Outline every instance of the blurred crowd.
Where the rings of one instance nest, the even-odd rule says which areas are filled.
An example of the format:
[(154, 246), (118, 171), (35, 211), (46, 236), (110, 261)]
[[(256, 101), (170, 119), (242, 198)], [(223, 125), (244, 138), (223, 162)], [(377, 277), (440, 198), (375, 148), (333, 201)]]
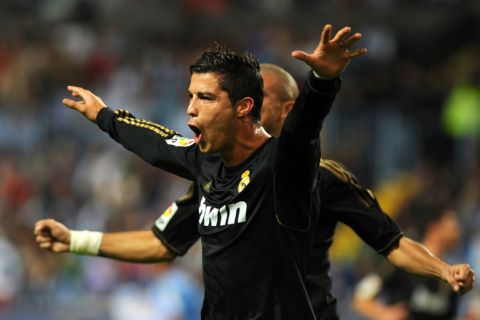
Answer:
[[(475, 0), (433, 0), (411, 1), (389, 0), (243, 0), (148, 0), (1, 0), (0, 8), (0, 319), (197, 319), (202, 298), (200, 248), (195, 245), (187, 255), (170, 265), (137, 265), (69, 254), (58, 255), (41, 251), (34, 244), (33, 225), (37, 219), (52, 217), (75, 229), (110, 231), (148, 229), (168, 205), (186, 190), (186, 182), (147, 165), (112, 141), (93, 124), (62, 105), (61, 100), (67, 96), (66, 84), (74, 84), (89, 88), (113, 108), (126, 108), (138, 117), (162, 123), (189, 136), (186, 120), (188, 66), (205, 49), (217, 42), (224, 43), (235, 49), (252, 51), (262, 62), (279, 64), (292, 73), (301, 85), (308, 69), (290, 57), (292, 49), (310, 50), (317, 44), (322, 26), (331, 22), (336, 29), (347, 24), (364, 35), (360, 46), (369, 48), (369, 55), (353, 62), (344, 75), (343, 88), (325, 125), (322, 138), (324, 156), (342, 162), (376, 193), (385, 211), (394, 216), (409, 236), (415, 237), (416, 218), (408, 215), (409, 202), (428, 193), (451, 199), (461, 223), (462, 234), (458, 249), (445, 258), (450, 262), (467, 261), (480, 273), (480, 92), (480, 3)], [(343, 319), (360, 319), (350, 309), (351, 292), (356, 282), (372, 268), (377, 257), (346, 229), (340, 226), (332, 253), (334, 284)], [(458, 315), (480, 313), (480, 291), (478, 283), (473, 291), (462, 299)]]

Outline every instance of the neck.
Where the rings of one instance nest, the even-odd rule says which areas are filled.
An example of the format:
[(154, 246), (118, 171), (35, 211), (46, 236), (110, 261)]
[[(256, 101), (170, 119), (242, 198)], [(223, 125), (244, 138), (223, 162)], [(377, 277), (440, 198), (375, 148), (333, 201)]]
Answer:
[(272, 136), (278, 138), (280, 136), (281, 130), (282, 127), (281, 127), (278, 129), (272, 130), (270, 133)]
[(256, 150), (265, 143), (270, 136), (263, 128), (264, 127), (251, 123), (243, 130), (237, 130), (234, 140), (231, 145), (227, 150), (220, 152), (220, 156), (223, 162), (226, 167), (232, 167), (236, 166), (240, 164), (245, 160)]

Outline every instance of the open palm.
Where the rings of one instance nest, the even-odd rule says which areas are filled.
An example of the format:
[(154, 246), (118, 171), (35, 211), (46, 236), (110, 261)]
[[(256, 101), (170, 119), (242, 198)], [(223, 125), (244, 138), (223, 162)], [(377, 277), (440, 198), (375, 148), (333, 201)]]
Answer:
[(324, 26), (319, 44), (315, 50), (310, 54), (303, 51), (296, 50), (291, 53), (293, 57), (302, 61), (309, 65), (320, 77), (327, 78), (333, 78), (338, 77), (347, 66), (352, 58), (364, 55), (368, 50), (365, 48), (350, 50), (350, 47), (362, 37), (360, 33), (356, 33), (348, 38), (348, 36), (351, 31), (351, 27), (345, 27), (343, 28), (335, 34), (335, 36), (331, 40), (332, 26), (328, 24)]

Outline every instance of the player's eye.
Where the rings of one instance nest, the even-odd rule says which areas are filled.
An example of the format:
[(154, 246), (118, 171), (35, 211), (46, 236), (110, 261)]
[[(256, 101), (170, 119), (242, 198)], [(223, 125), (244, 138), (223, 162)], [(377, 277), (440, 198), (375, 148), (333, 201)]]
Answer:
[(201, 100), (208, 101), (212, 101), (213, 99), (213, 97), (209, 95), (205, 95), (201, 94), (203, 95), (199, 95), (199, 97)]

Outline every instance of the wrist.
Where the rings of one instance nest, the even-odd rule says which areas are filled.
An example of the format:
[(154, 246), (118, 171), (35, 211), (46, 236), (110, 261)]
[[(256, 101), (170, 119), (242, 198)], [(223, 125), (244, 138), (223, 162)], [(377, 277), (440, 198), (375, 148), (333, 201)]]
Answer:
[(90, 231), (86, 230), (82, 231), (72, 230), (70, 232), (70, 240), (69, 251), (77, 254), (90, 255), (98, 255), (100, 250), (103, 234), (102, 232)]
[(322, 75), (321, 75), (318, 73), (313, 69), (312, 70), (313, 76), (318, 79), (325, 80), (331, 80), (336, 78), (338, 77), (326, 77)]

